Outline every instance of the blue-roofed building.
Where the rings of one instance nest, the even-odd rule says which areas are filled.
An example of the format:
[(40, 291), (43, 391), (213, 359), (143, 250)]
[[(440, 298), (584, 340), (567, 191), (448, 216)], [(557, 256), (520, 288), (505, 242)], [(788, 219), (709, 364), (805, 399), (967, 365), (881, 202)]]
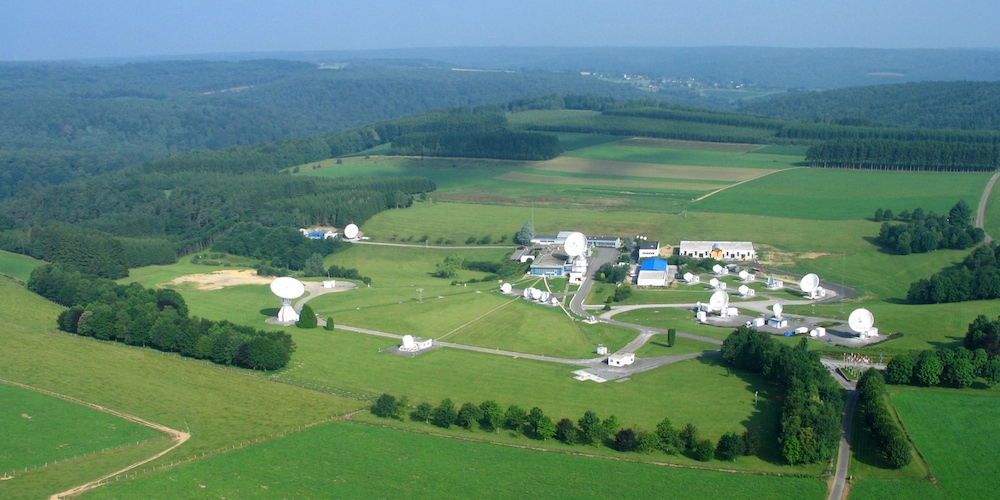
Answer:
[(643, 261), (640, 266), (636, 282), (636, 286), (652, 286), (661, 287), (666, 286), (671, 279), (667, 260), (658, 258), (651, 258)]

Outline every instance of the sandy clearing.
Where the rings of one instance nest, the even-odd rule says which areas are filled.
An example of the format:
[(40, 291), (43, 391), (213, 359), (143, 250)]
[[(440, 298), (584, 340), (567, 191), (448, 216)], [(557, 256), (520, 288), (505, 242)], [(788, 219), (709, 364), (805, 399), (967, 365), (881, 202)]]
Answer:
[(675, 165), (588, 159), (563, 156), (554, 159), (534, 164), (531, 168), (542, 170), (582, 174), (609, 175), (616, 175), (670, 179), (683, 179), (721, 181), (741, 181), (757, 177), (776, 170), (749, 168)]
[(195, 283), (197, 290), (205, 291), (218, 290), (230, 286), (268, 284), (275, 278), (273, 277), (256, 276), (256, 270), (220, 270), (206, 274), (194, 274), (182, 276), (171, 280), (167, 285), (180, 285), (186, 283)]

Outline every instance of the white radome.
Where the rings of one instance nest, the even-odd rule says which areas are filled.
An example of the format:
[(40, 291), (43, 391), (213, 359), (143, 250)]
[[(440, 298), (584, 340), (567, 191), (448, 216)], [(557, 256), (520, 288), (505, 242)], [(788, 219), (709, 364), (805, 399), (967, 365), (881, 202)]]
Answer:
[(721, 272), (722, 270), (722, 266), (718, 264), (717, 264), (713, 266), (713, 272), (717, 274)]
[(749, 275), (749, 273), (745, 270), (741, 270), (739, 273), (739, 278), (742, 280), (746, 280)]
[(358, 237), (359, 231), (359, 227), (355, 224), (351, 223), (345, 227), (343, 232), (346, 239), (354, 239)]
[(868, 309), (860, 308), (853, 311), (848, 318), (848, 326), (854, 331), (860, 333), (867, 332), (874, 324), (874, 316)]
[(683, 277), (686, 282), (691, 282), (694, 275), (692, 273), (688, 272), (684, 274)]
[(509, 283), (505, 283), (500, 287), (500, 291), (505, 294), (510, 293), (512, 290), (512, 285)]
[(415, 347), (415, 342), (413, 336), (409, 335), (404, 335), (402, 338), (402, 347), (405, 349), (411, 349)]
[(782, 316), (783, 308), (782, 304), (778, 303), (777, 303), (772, 306), (772, 310), (776, 318), (781, 318)]
[(272, 281), (270, 285), (271, 292), (282, 299), (295, 299), (302, 296), (304, 294), (305, 290), (304, 284), (295, 278), (287, 277), (279, 277)]
[(715, 278), (711, 278), (709, 282), (710, 286), (713, 288), (715, 288), (719, 286), (719, 280)]
[(745, 285), (741, 285), (738, 290), (738, 291), (740, 294), (746, 296), (749, 290), (749, 289), (750, 288)]
[(584, 254), (586, 250), (586, 236), (582, 233), (578, 232), (574, 232), (567, 237), (564, 246), (564, 250), (569, 257), (576, 257)]

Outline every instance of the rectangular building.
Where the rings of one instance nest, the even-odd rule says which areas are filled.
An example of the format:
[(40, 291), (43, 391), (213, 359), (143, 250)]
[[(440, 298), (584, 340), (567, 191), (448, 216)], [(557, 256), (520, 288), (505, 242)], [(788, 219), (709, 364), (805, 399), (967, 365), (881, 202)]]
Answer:
[(657, 241), (644, 241), (639, 248), (638, 258), (641, 259), (646, 258), (655, 257), (659, 256), (660, 248), (660, 243)]
[(682, 256), (696, 258), (711, 258), (722, 261), (753, 261), (757, 259), (757, 255), (752, 242), (714, 241), (681, 241), (679, 253)]

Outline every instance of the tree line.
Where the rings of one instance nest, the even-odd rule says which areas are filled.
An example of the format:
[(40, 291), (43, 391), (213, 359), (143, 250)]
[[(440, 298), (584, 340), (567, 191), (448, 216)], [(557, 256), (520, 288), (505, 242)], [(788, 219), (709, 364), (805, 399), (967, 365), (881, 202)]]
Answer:
[(964, 200), (960, 200), (944, 215), (938, 215), (932, 211), (926, 215), (919, 206), (911, 213), (904, 209), (895, 219), (903, 222), (903, 224), (892, 224), (893, 214), (891, 210), (876, 209), (875, 219), (884, 221), (880, 229), (877, 241), (882, 248), (904, 255), (928, 252), (939, 249), (965, 249), (983, 241), (985, 234), (983, 230), (972, 225), (972, 210)]
[(121, 285), (101, 277), (66, 271), (53, 264), (35, 268), (28, 283), (28, 289), (52, 301), (68, 307), (57, 318), (58, 328), (65, 332), (175, 353), (187, 357), (210, 360), (214, 363), (258, 370), (275, 370), (285, 366), (296, 347), (289, 335), (283, 332), (269, 332), (224, 321), (214, 321), (189, 317), (186, 303), (177, 291), (162, 289), (147, 289), (136, 283)]
[(908, 465), (912, 459), (912, 448), (901, 428), (889, 408), (888, 395), (882, 375), (878, 370), (868, 369), (857, 384), (858, 398), (858, 407), (875, 442), (876, 447), (883, 458), (890, 466), (897, 469)]
[(841, 430), (840, 422), (844, 404), (844, 392), (821, 363), (817, 354), (808, 351), (806, 338), (796, 347), (778, 343), (769, 335), (748, 327), (740, 327), (728, 336), (721, 349), (724, 361), (731, 366), (761, 374), (766, 378), (780, 385), (784, 391), (784, 402), (781, 410), (779, 443), (783, 458), (791, 465), (829, 461), (839, 446)]
[[(971, 334), (966, 336), (966, 344), (974, 347), (943, 348), (935, 350), (924, 350), (917, 355), (905, 353), (896, 356), (887, 364), (886, 379), (893, 384), (925, 386), (948, 386), (958, 388), (970, 387), (978, 376), (984, 377), (991, 386), (1000, 382), (1000, 359), (995, 354), (991, 357), (979, 342), (969, 341)], [(979, 326), (977, 323), (985, 318), (981, 316), (970, 327), (970, 331)]]
[(648, 453), (659, 451), (673, 455), (684, 453), (700, 461), (708, 461), (714, 458), (733, 461), (742, 456), (752, 456), (758, 454), (761, 444), (759, 436), (751, 427), (742, 433), (730, 432), (723, 435), (717, 444), (701, 437), (697, 428), (691, 422), (680, 428), (674, 428), (669, 418), (664, 418), (653, 431), (622, 427), (614, 414), (602, 419), (593, 411), (588, 411), (578, 419), (563, 418), (556, 421), (537, 406), (527, 410), (516, 404), (510, 405), (505, 409), (492, 399), (477, 405), (469, 401), (459, 406), (449, 398), (442, 400), (437, 406), (424, 402), (413, 407), (407, 397), (397, 398), (389, 394), (381, 394), (370, 410), (378, 417), (402, 420), (408, 416), (413, 420), (427, 423), (443, 428), (458, 426), (471, 431), (477, 429), (497, 433), (504, 430), (543, 441), (554, 438), (567, 445), (588, 444), (594, 446), (608, 446), (618, 451)]
[(1000, 144), (990, 143), (948, 142), (923, 140), (866, 139), (837, 139), (810, 146), (806, 154), (806, 161), (817, 167), (850, 168), (885, 170), (965, 171), (994, 171), (1000, 164)]
[(910, 284), (907, 294), (907, 301), (916, 304), (946, 303), (1000, 298), (1000, 248), (995, 241), (989, 244), (977, 247), (956, 266), (942, 270), (928, 279), (921, 279)]

